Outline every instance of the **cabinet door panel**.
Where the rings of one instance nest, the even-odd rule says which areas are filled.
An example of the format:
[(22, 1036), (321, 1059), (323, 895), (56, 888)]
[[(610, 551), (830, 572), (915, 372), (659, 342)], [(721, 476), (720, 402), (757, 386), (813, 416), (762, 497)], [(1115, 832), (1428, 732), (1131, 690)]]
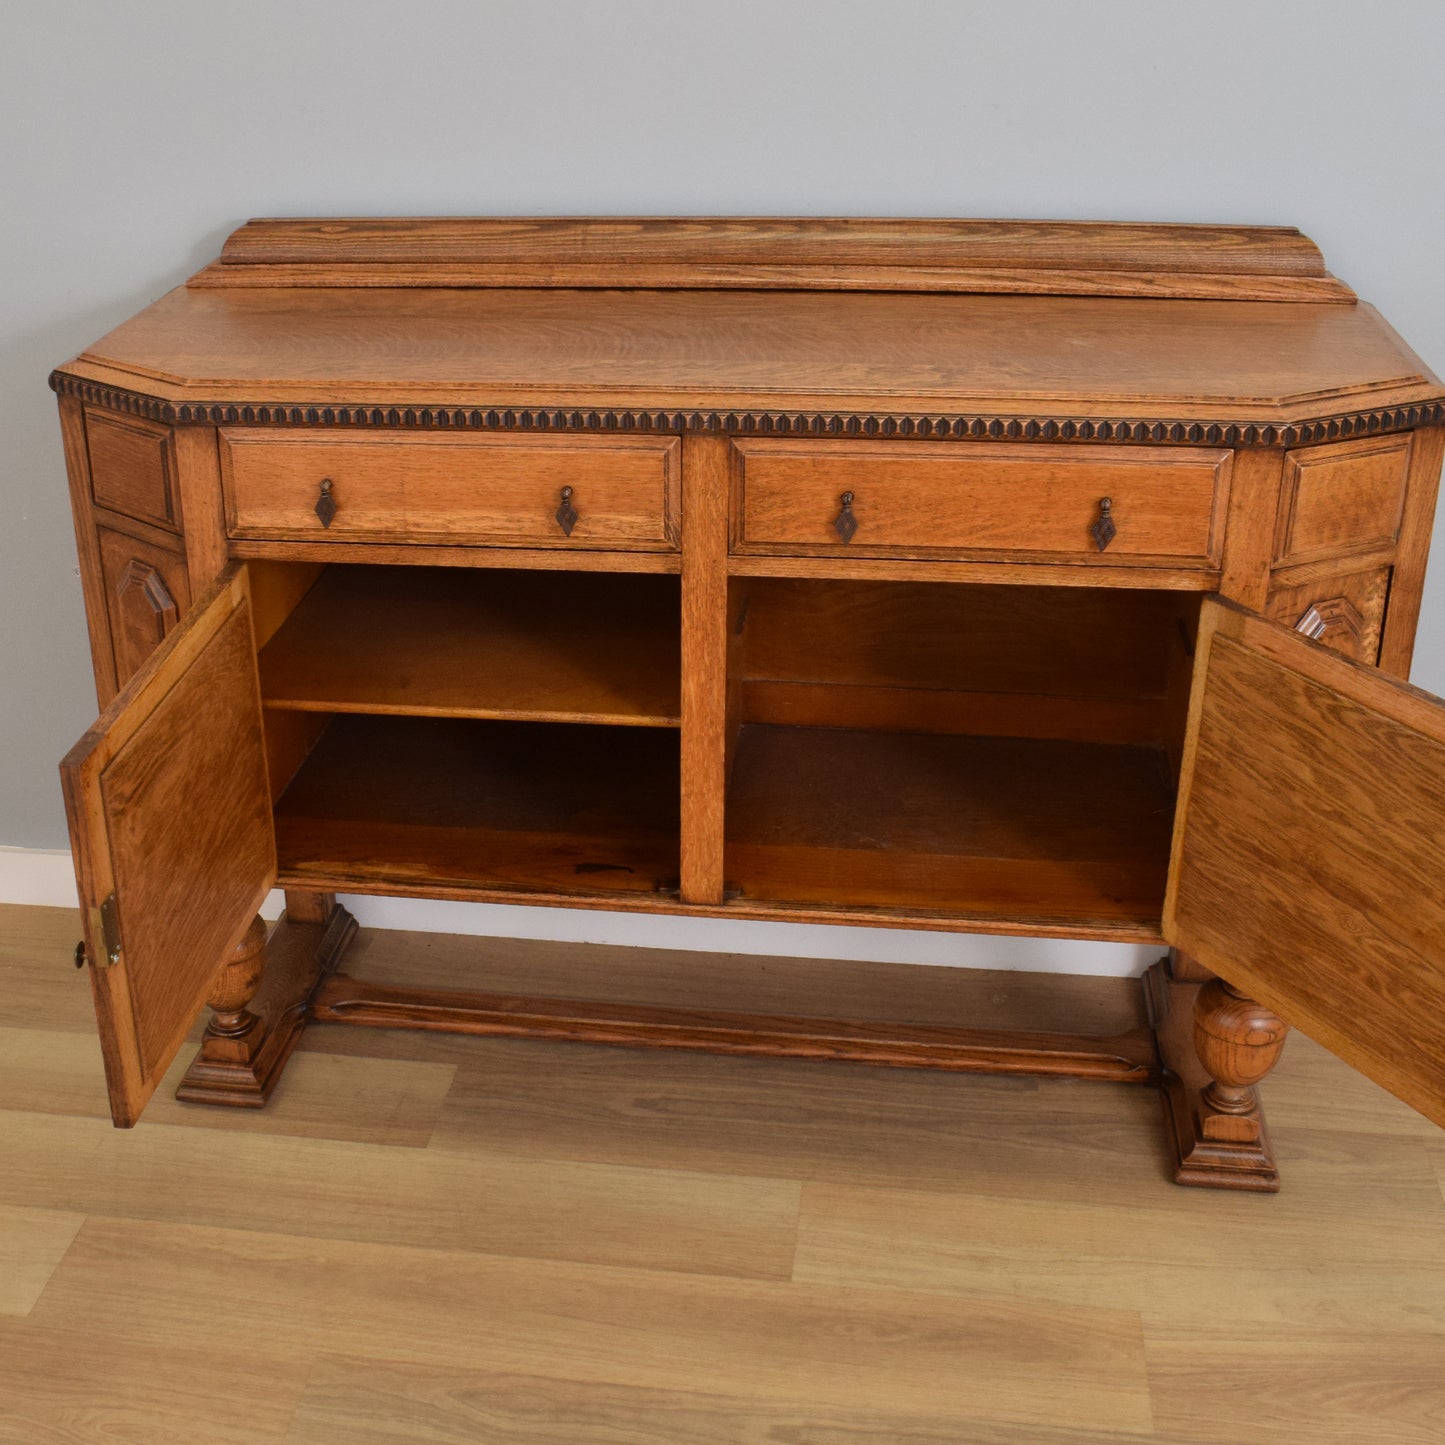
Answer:
[(179, 1048), (223, 961), (240, 940), (275, 877), (275, 843), (267, 780), (248, 581), (244, 569), (232, 567), (140, 670), (61, 765), (96, 1005), (113, 1117), (118, 1125), (132, 1125)]
[(1271, 1008), (1434, 1120), (1445, 1122), (1445, 703), (1228, 603), (1204, 604), (1163, 931), (1168, 940)]

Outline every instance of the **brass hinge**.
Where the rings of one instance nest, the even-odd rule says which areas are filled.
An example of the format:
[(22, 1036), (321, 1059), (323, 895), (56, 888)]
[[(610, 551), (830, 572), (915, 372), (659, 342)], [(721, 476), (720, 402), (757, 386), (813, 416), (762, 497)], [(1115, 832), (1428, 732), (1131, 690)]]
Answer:
[(103, 901), (97, 910), (99, 918), (99, 926), (106, 957), (101, 961), (106, 965), (115, 965), (120, 962), (122, 953), (122, 944), (118, 920), (115, 894), (111, 892)]

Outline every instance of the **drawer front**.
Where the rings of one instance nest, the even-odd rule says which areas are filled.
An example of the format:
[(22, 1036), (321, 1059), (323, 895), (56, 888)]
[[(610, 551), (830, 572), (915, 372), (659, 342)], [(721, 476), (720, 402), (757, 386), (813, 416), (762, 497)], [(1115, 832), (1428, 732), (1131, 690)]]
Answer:
[(838, 553), (902, 557), (970, 557), (1209, 568), (1219, 565), (1231, 455), (1227, 450), (1108, 446), (741, 440), (734, 445), (733, 550), (740, 553), (822, 555)]
[[(680, 442), (676, 437), (442, 436), (230, 428), (219, 433), (229, 535), (236, 538), (472, 544), (558, 548), (662, 551), (676, 549)], [(316, 509), (324, 491), (334, 508), (326, 525)], [(573, 520), (559, 519), (565, 487)]]

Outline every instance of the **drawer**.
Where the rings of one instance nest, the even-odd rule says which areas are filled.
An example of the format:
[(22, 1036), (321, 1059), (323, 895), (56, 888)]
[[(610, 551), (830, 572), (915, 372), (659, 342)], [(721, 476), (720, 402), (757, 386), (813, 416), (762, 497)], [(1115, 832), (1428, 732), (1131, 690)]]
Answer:
[[(676, 549), (680, 442), (677, 437), (629, 436), (435, 435), (229, 428), (220, 431), (220, 456), (229, 536), (249, 539), (370, 541), (656, 551)], [(565, 487), (575, 519), (569, 532), (558, 517)], [(324, 486), (334, 509), (327, 526), (316, 511)]]
[[(814, 555), (843, 553), (903, 557), (970, 557), (1209, 568), (1219, 565), (1231, 456), (1228, 450), (1149, 447), (745, 439), (734, 444), (733, 549), (736, 553)], [(1094, 531), (1106, 509), (1114, 531), (1101, 550)]]

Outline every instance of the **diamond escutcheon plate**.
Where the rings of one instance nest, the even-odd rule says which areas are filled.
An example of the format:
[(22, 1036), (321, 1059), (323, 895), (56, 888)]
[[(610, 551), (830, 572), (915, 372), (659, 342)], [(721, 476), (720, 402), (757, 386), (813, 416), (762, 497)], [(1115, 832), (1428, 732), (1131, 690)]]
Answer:
[(570, 536), (579, 518), (579, 514), (571, 503), (572, 490), (570, 486), (562, 489), (561, 503), (554, 516), (565, 536)]
[(1100, 501), (1100, 514), (1094, 523), (1089, 528), (1090, 535), (1099, 551), (1104, 551), (1117, 535), (1117, 527), (1112, 517), (1112, 500), (1107, 498)]

